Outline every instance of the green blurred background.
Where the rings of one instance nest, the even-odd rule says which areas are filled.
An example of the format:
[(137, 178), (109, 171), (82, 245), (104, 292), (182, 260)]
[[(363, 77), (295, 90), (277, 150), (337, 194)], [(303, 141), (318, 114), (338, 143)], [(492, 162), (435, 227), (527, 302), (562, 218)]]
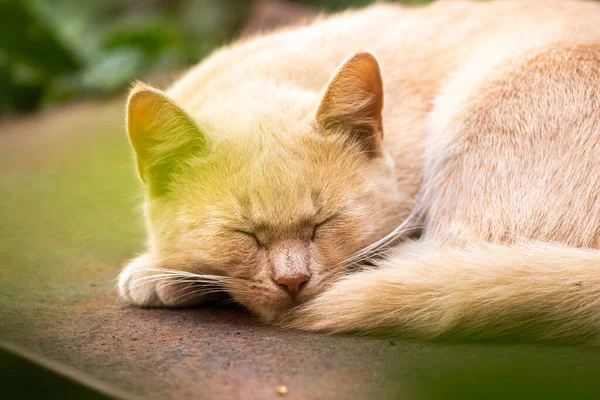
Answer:
[[(47, 105), (85, 97), (111, 94), (123, 89), (133, 78), (142, 77), (152, 71), (179, 68), (195, 63), (214, 48), (227, 42), (239, 34), (249, 22), (253, 11), (261, 1), (222, 0), (0, 0), (0, 113), (27, 111)], [(294, 13), (309, 13), (323, 10), (330, 11), (367, 4), (370, 0), (298, 0), (281, 2), (264, 0), (262, 6), (274, 7), (283, 4), (278, 10)], [(424, 3), (428, 0), (412, 0), (403, 3)]]

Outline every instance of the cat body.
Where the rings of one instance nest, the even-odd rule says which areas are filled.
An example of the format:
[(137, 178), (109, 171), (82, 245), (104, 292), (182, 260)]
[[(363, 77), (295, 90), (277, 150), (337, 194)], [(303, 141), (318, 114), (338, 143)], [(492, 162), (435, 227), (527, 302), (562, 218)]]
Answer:
[[(382, 332), (432, 338), (451, 335), (478, 339), (513, 334), (540, 339), (591, 337), (600, 333), (600, 90), (600, 5), (583, 1), (507, 1), (483, 2), (449, 1), (415, 9), (383, 4), (326, 18), (310, 24), (236, 43), (219, 51), (188, 72), (165, 93), (138, 84), (129, 99), (128, 130), (147, 192), (145, 207), (149, 236), (149, 251), (133, 261), (120, 275), (120, 292), (125, 299), (142, 306), (178, 306), (201, 303), (224, 287), (232, 297), (266, 320), (308, 330)], [(373, 266), (349, 274), (348, 268), (367, 259)], [(406, 240), (406, 234), (419, 230), (422, 236), (416, 241)]]

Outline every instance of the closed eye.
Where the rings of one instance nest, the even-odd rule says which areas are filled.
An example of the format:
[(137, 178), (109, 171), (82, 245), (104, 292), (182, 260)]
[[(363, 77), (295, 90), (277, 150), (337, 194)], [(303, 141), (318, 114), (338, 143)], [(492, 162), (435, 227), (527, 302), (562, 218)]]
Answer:
[(252, 239), (257, 245), (258, 246), (262, 248), (264, 246), (263, 245), (254, 233), (242, 230), (237, 229), (233, 229), (233, 231), (240, 234)]
[(335, 214), (318, 223), (313, 226), (313, 232), (312, 230), (311, 240), (315, 240), (316, 238), (317, 233), (321, 227), (322, 229), (322, 227), (327, 224), (337, 217), (337, 214)]

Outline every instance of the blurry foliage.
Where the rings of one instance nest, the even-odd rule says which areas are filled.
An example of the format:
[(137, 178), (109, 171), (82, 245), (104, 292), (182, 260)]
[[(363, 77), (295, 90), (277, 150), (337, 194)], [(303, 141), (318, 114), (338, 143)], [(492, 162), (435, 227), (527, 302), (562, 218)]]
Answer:
[(0, 0), (0, 112), (32, 109), (42, 104), (93, 94), (106, 94), (122, 88), (131, 80), (157, 68), (188, 64), (197, 61), (213, 48), (228, 41), (239, 28), (251, 3), (243, 1), (192, 0)]
[[(230, 40), (240, 29), (253, 2), (241, 0), (0, 0), (0, 112), (30, 110), (44, 104), (85, 96), (108, 94), (123, 88), (130, 81), (155, 69), (186, 65), (196, 62), (216, 47)], [(316, 9), (333, 10), (368, 4), (371, 0), (295, 0)], [(428, 0), (406, 0), (405, 3), (422, 3)]]

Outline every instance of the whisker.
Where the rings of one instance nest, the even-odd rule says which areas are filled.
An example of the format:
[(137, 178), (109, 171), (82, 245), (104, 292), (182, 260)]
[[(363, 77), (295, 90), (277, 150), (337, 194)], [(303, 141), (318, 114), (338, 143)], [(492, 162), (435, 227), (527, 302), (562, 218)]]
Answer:
[[(154, 261), (149, 267), (151, 268), (158, 264), (159, 264), (175, 256), (171, 255), (171, 256), (167, 256), (159, 260)], [(116, 283), (119, 281), (120, 276), (117, 276), (116, 278), (109, 280), (103, 283), (103, 284)]]
[(186, 292), (184, 291), (190, 288), (188, 287), (180, 289), (175, 295), (172, 301), (176, 303), (184, 299), (187, 301), (193, 300), (201, 297), (216, 293), (223, 293), (225, 290), (215, 290), (217, 289), (203, 291), (203, 290)]
[(181, 270), (161, 268), (144, 268), (139, 270), (139, 272), (158, 272), (169, 273), (181, 276), (200, 277), (212, 279), (225, 279), (229, 277), (220, 275), (215, 275), (195, 273), (187, 271)]
[[(391, 245), (394, 240), (391, 240), (387, 243), (383, 244), (379, 247), (371, 250), (361, 255), (352, 261), (352, 263), (359, 263), (369, 259), (373, 256), (380, 256), (385, 253), (386, 253), (391, 249)], [(417, 229), (421, 229), (421, 227), (412, 227), (404, 230), (400, 232), (396, 237), (397, 238), (402, 234)]]
[(164, 277), (160, 276), (150, 276), (146, 277), (142, 277), (134, 280), (130, 283), (128, 290), (133, 290), (137, 287), (163, 281), (164, 282), (162, 286), (165, 287), (172, 285), (183, 284), (189, 283), (190, 284), (200, 284), (204, 287), (222, 287), (221, 282), (211, 281), (205, 281), (198, 279), (190, 279), (187, 277), (181, 277), (173, 279), (169, 278), (165, 279)]
[(329, 268), (335, 268), (341, 264), (352, 263), (364, 256), (374, 251), (391, 243), (401, 236), (404, 233), (412, 229), (418, 229), (416, 228), (406, 228), (406, 226), (417, 214), (419, 208), (415, 207), (403, 222), (397, 227), (392, 231), (382, 238), (375, 242), (361, 249), (345, 259), (337, 263)]
[[(128, 290), (133, 290), (138, 287), (143, 285), (147, 285), (158, 282), (163, 281), (167, 281), (167, 279), (163, 276), (146, 276), (138, 278), (132, 280), (128, 286)], [(188, 277), (181, 277), (168, 281), (169, 284), (174, 284), (185, 281)], [(194, 282), (203, 283), (199, 279)], [(171, 279), (171, 277), (168, 278)]]

